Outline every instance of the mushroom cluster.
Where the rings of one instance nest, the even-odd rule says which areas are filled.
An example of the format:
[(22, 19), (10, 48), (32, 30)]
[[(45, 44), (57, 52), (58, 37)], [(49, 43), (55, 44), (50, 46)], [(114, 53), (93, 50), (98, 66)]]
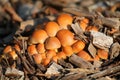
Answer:
[(69, 26), (71, 25), (73, 21), (73, 17), (69, 14), (66, 13), (59, 15), (56, 20), (57, 21), (51, 21), (47, 23), (46, 24), (43, 29), (39, 29), (34, 31), (28, 42), (29, 45), (27, 50), (29, 54), (33, 56), (34, 60), (37, 64), (41, 64), (40, 63), (44, 65), (45, 66), (47, 66), (51, 61), (55, 61), (56, 62), (60, 59), (65, 59), (70, 56), (74, 53), (78, 53), (80, 51), (84, 49), (85, 45), (85, 43), (83, 41), (79, 40), (75, 40), (74, 38), (74, 34), (73, 32), (69, 30)]
[[(73, 22), (74, 18), (69, 14), (65, 13), (60, 15), (59, 15), (56, 20), (57, 21), (51, 21), (46, 23), (46, 24), (43, 29), (38, 29), (34, 30), (34, 31), (30, 37), (29, 37), (27, 50), (28, 54), (32, 56), (36, 64), (44, 64), (42, 65), (46, 66), (52, 61), (56, 62), (61, 59), (65, 59), (73, 54), (75, 54), (84, 59), (88, 61), (100, 60), (100, 58), (103, 59), (107, 59), (108, 57), (108, 52), (104, 50), (100, 49), (98, 49), (97, 53), (94, 58), (88, 52), (83, 49), (86, 47), (86, 43), (81, 40), (79, 40), (75, 39), (75, 33), (69, 28)], [(95, 26), (89, 26), (89, 19), (85, 18), (83, 18), (78, 22), (80, 27), (83, 31), (98, 31), (98, 28)], [(15, 51), (12, 47), (13, 46), (7, 46), (3, 51), (3, 53), (7, 54), (8, 53), (14, 59), (18, 58), (17, 57), (17, 55)], [(20, 51), (20, 49), (18, 45), (14, 45), (14, 48), (18, 51)]]

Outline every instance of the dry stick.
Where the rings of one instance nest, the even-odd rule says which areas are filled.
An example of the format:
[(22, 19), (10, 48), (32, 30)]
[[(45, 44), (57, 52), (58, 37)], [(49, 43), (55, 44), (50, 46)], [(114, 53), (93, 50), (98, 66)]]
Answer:
[(105, 70), (99, 72), (89, 76), (86, 78), (97, 78), (101, 77), (115, 73), (119, 71), (120, 71), (120, 65), (112, 68), (109, 68)]
[(81, 78), (86, 76), (86, 74), (84, 73), (79, 72), (81, 73), (75, 73), (71, 74), (70, 72), (70, 74), (66, 74), (65, 76), (60, 79), (61, 80), (77, 80)]
[(17, 54), (20, 58), (25, 68), (28, 72), (28, 73), (33, 74), (33, 72), (29, 67), (26, 62), (26, 60), (22, 57), (20, 53), (16, 51)]

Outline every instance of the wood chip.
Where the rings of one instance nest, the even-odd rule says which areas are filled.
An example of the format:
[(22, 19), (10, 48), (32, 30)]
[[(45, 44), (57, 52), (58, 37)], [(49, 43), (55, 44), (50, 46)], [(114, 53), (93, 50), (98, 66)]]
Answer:
[(87, 69), (87, 68), (92, 69), (93, 67), (93, 65), (89, 62), (85, 60), (74, 54), (69, 58), (69, 60), (70, 62), (80, 68)]
[(111, 46), (113, 42), (113, 38), (104, 34), (100, 32), (97, 32), (91, 31), (91, 35), (93, 38), (93, 44), (97, 47), (101, 49), (107, 49), (111, 47), (109, 46)]
[(110, 59), (113, 59), (117, 57), (120, 53), (120, 44), (117, 42), (113, 44), (112, 45), (110, 48), (110, 53), (109, 51), (110, 57)]
[(90, 43), (88, 47), (88, 51), (89, 51), (93, 58), (95, 57), (96, 53), (97, 52), (95, 47), (94, 47), (92, 43)]

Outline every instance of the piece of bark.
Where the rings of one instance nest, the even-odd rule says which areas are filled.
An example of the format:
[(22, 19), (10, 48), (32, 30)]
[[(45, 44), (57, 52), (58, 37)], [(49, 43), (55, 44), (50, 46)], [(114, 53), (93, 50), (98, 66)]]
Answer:
[(93, 74), (88, 76), (87, 78), (98, 78), (112, 74), (113, 74), (120, 71), (120, 65), (110, 68), (107, 69)]
[(114, 42), (110, 48), (110, 53), (109, 51), (110, 57), (110, 59), (113, 59), (117, 57), (120, 53), (120, 45), (117, 41), (115, 44)]
[(24, 72), (21, 71), (14, 68), (7, 67), (9, 68), (6, 69), (5, 76), (14, 78), (17, 77), (19, 78), (22, 77), (20, 80), (22, 80), (24, 77)]
[(50, 75), (46, 77), (50, 78), (54, 75), (59, 75), (60, 74), (60, 70), (64, 68), (63, 67), (59, 65), (54, 62), (48, 67), (50, 68), (47, 68), (47, 72), (46, 70), (45, 75)]
[(101, 49), (107, 49), (111, 47), (109, 46), (111, 46), (113, 42), (113, 38), (104, 34), (100, 32), (91, 31), (91, 35), (93, 39), (92, 38), (92, 42), (94, 45), (95, 46)]
[(93, 65), (89, 62), (85, 60), (74, 54), (69, 58), (69, 61), (76, 66), (80, 68), (87, 69), (87, 68), (92, 69), (93, 69)]
[(72, 72), (74, 73), (70, 72), (72, 73), (64, 74), (66, 75), (59, 80), (72, 80), (70, 79), (74, 80), (77, 80), (86, 76), (86, 74), (81, 72), (76, 72), (78, 73)]
[(68, 69), (73, 68), (73, 65), (64, 61), (65, 60), (61, 59), (59, 61), (58, 59), (58, 64), (59, 64), (64, 67), (66, 68), (70, 68)]
[(75, 37), (76, 35), (77, 39), (82, 40), (87, 43), (88, 43), (87, 37), (83, 34), (83, 30), (82, 29), (77, 22), (76, 23), (71, 25), (71, 27), (75, 33)]
[(76, 15), (82, 17), (88, 17), (92, 18), (96, 15), (87, 11), (80, 10), (75, 8), (63, 8), (63, 11)]
[[(46, 18), (42, 18), (44, 19), (37, 18), (39, 19), (30, 20), (24, 21), (20, 23), (20, 27), (19, 28), (16, 32), (16, 34), (19, 34), (25, 31), (29, 31), (36, 28), (38, 26), (36, 25), (43, 24), (45, 22), (46, 22), (50, 21)], [(44, 28), (42, 27), (41, 27), (42, 29)]]
[(97, 52), (95, 47), (94, 47), (92, 43), (90, 43), (88, 47), (88, 50), (90, 54), (91, 54), (93, 58), (95, 57), (96, 53)]

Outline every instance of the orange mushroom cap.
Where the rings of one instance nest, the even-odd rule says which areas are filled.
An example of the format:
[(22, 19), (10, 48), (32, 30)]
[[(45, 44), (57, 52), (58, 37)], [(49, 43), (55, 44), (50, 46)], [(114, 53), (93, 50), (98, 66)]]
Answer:
[(84, 49), (85, 45), (85, 43), (83, 41), (79, 40), (73, 44), (72, 47), (74, 53), (78, 53), (80, 51)]
[(107, 53), (109, 52), (103, 49), (98, 49), (97, 55), (102, 59), (108, 59), (109, 54)]
[(95, 26), (88, 26), (86, 29), (86, 31), (93, 31), (98, 32), (98, 28)]
[(14, 61), (18, 56), (14, 50), (9, 53), (13, 59)]
[(19, 53), (20, 51), (21, 50), (19, 45), (17, 44), (15, 44), (14, 47)]
[(67, 55), (65, 56), (69, 56), (67, 57), (71, 56), (73, 54), (73, 50), (71, 46), (66, 46), (62, 48), (63, 52)]
[(52, 57), (56, 55), (56, 54), (55, 50), (49, 50), (47, 51), (46, 52), (46, 56), (47, 58), (52, 59)]
[(61, 28), (62, 29), (67, 29), (67, 26), (72, 24), (73, 19), (71, 15), (69, 14), (62, 14), (57, 17), (57, 21)]
[(49, 50), (54, 50), (61, 47), (61, 44), (57, 37), (50, 37), (46, 39), (45, 44), (45, 48)]
[(54, 37), (60, 28), (58, 24), (56, 22), (50, 21), (52, 22), (48, 22), (45, 27), (45, 31), (47, 32), (48, 36), (53, 37)]
[(38, 53), (44, 53), (45, 52), (45, 48), (44, 44), (40, 43), (39, 43), (36, 48), (37, 48)]
[(57, 63), (59, 58), (57, 55), (55, 56), (53, 56), (52, 60)]
[(37, 54), (38, 53), (36, 47), (36, 45), (32, 45), (28, 46), (27, 50), (30, 55)]
[(80, 22), (80, 27), (81, 27), (83, 31), (85, 31), (87, 26), (88, 26), (89, 20), (87, 18), (83, 18)]
[(46, 57), (47, 58), (43, 59), (42, 63), (45, 67), (46, 66), (50, 63), (51, 60), (50, 59)]
[(61, 29), (63, 30), (59, 30), (57, 33), (57, 37), (61, 43), (62, 46), (68, 46), (73, 44), (74, 42), (74, 37), (73, 33), (66, 29)]
[(5, 47), (3, 51), (3, 53), (7, 54), (8, 53), (12, 51), (12, 47), (9, 45)]
[(41, 54), (33, 54), (33, 57), (36, 64), (40, 64), (42, 62), (42, 58)]
[(60, 52), (58, 52), (57, 55), (59, 59), (66, 59), (66, 54), (62, 51)]
[(85, 60), (89, 61), (93, 60), (89, 54), (88, 52), (87, 54), (87, 52), (83, 50), (79, 52), (78, 53), (77, 55)]
[(44, 43), (44, 42), (48, 37), (48, 36), (45, 30), (39, 29), (41, 30), (35, 30), (32, 35), (29, 41), (30, 46), (32, 44)]

